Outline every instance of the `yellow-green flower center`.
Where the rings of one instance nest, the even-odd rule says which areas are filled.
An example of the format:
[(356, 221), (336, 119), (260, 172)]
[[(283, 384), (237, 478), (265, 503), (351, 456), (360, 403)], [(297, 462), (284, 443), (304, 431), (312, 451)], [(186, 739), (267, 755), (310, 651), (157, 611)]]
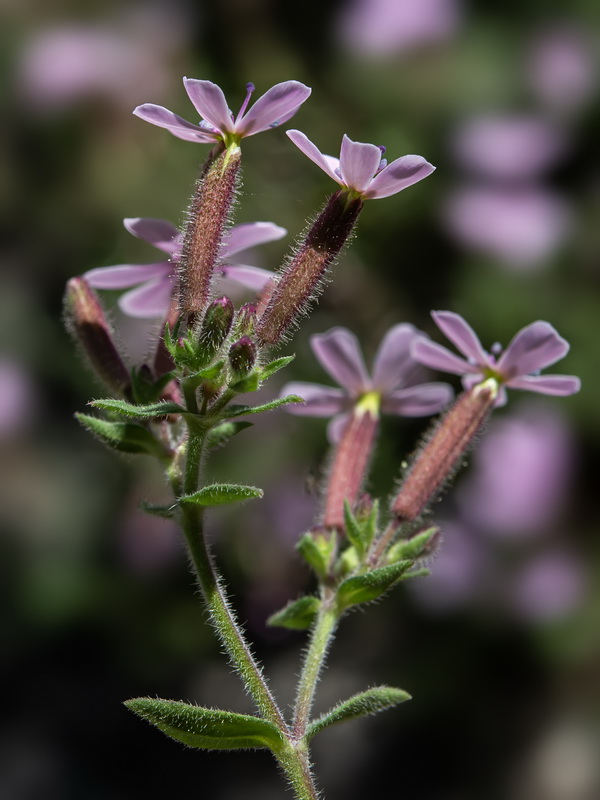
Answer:
[(356, 413), (361, 414), (369, 413), (373, 418), (377, 418), (379, 415), (381, 400), (381, 396), (379, 392), (375, 391), (371, 391), (362, 395), (357, 401), (355, 408)]

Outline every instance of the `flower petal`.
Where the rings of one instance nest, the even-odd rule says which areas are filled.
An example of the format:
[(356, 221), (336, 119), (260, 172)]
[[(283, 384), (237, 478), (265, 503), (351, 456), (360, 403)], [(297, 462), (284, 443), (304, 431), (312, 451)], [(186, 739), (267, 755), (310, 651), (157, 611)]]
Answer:
[(421, 335), (412, 324), (399, 324), (392, 327), (386, 334), (379, 347), (374, 360), (373, 371), (373, 386), (384, 395), (399, 387), (415, 383), (418, 378), (418, 372), (424, 371), (422, 366), (413, 359), (411, 353), (411, 345), (417, 335)]
[(150, 123), (169, 130), (176, 135), (187, 140), (205, 142), (214, 142), (215, 136), (208, 133), (198, 126), (189, 122), (178, 115), (161, 106), (148, 103), (139, 106), (133, 110), (133, 114)]
[(345, 413), (339, 414), (333, 417), (329, 422), (327, 426), (327, 439), (332, 444), (337, 444), (342, 436), (345, 428), (351, 418), (352, 418), (353, 414), (352, 410), (350, 410)]
[(575, 376), (557, 375), (552, 375), (532, 376), (528, 375), (510, 380), (507, 384), (510, 388), (525, 390), (549, 395), (562, 396), (567, 396), (578, 392), (581, 387), (581, 382), (579, 378)]
[(340, 157), (340, 170), (345, 184), (350, 188), (362, 193), (368, 188), (381, 162), (382, 152), (380, 148), (373, 144), (356, 142), (344, 134), (342, 141)]
[(234, 131), (234, 125), (230, 110), (224, 94), (219, 86), (208, 80), (189, 79), (184, 77), (184, 86), (191, 101), (198, 112), (203, 119), (222, 133)]
[(98, 289), (120, 289), (132, 287), (152, 279), (167, 277), (171, 271), (172, 265), (167, 262), (160, 262), (146, 265), (117, 265), (89, 270), (83, 276), (92, 287)]
[(435, 170), (434, 166), (418, 155), (406, 155), (391, 162), (374, 178), (365, 194), (365, 198), (376, 199), (387, 197), (400, 191), (429, 176)]
[(348, 407), (350, 402), (346, 393), (336, 388), (316, 384), (300, 382), (293, 382), (284, 386), (281, 392), (281, 396), (293, 394), (305, 398), (305, 404), (291, 404), (284, 406), (287, 412), (298, 415), (327, 417), (345, 411)]
[(312, 349), (321, 365), (338, 384), (353, 394), (358, 394), (370, 388), (372, 384), (365, 366), (357, 338), (347, 329), (340, 327), (335, 327), (323, 334), (311, 335), (310, 342)]
[(311, 89), (298, 81), (292, 80), (277, 84), (271, 88), (257, 100), (239, 122), (237, 126), (237, 132), (244, 136), (249, 136), (280, 125), (290, 119), (311, 93)]
[(432, 382), (394, 391), (383, 398), (381, 408), (384, 413), (406, 416), (423, 416), (439, 412), (452, 400), (454, 393), (450, 385), (440, 382)]
[(260, 268), (247, 265), (224, 265), (217, 268), (217, 272), (220, 272), (224, 278), (233, 280), (255, 291), (261, 291), (274, 275), (274, 273)]
[(513, 338), (498, 361), (497, 368), (507, 379), (524, 375), (541, 369), (557, 361), (565, 356), (569, 349), (569, 343), (559, 335), (552, 325), (543, 321), (537, 321), (520, 330)]
[(173, 287), (171, 281), (167, 278), (149, 282), (123, 295), (118, 302), (119, 306), (123, 312), (129, 316), (137, 318), (153, 318), (166, 316), (170, 307)]
[(333, 157), (329, 156), (324, 156), (314, 144), (301, 131), (292, 129), (285, 132), (286, 134), (299, 149), (333, 179), (337, 183), (342, 185), (340, 176), (336, 174), (335, 169), (339, 167), (339, 161)]
[(489, 356), (483, 348), (479, 339), (469, 324), (458, 314), (446, 311), (433, 311), (432, 316), (437, 326), (468, 360), (479, 366), (492, 366)]
[(230, 230), (225, 241), (223, 249), (223, 257), (232, 255), (251, 247), (280, 239), (287, 234), (287, 230), (271, 222), (254, 222), (235, 225)]
[(179, 231), (173, 224), (165, 220), (150, 218), (125, 218), (123, 221), (124, 226), (131, 234), (172, 255), (178, 250), (179, 242), (174, 240), (182, 238)]
[(457, 356), (446, 348), (423, 337), (419, 337), (413, 343), (411, 347), (411, 352), (412, 356), (416, 361), (434, 369), (460, 375), (472, 373), (475, 369), (467, 361)]

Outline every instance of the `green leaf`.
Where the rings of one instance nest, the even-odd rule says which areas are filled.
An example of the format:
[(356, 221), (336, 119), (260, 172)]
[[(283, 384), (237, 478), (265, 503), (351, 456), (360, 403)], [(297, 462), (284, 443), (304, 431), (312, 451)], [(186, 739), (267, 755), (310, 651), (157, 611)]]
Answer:
[(77, 412), (74, 416), (84, 427), (109, 447), (121, 452), (135, 454), (147, 454), (162, 458), (167, 456), (168, 452), (162, 444), (145, 428), (135, 423), (113, 422)]
[(128, 708), (142, 718), (154, 725), (167, 735), (191, 747), (207, 749), (237, 749), (260, 748), (278, 749), (281, 743), (281, 736), (278, 730), (272, 723), (254, 716), (214, 709), (209, 709), (176, 701), (148, 698), (137, 698), (124, 702)]
[(192, 377), (195, 379), (200, 378), (206, 380), (213, 381), (219, 377), (224, 367), (224, 360), (219, 360), (219, 361), (196, 372)]
[(348, 539), (355, 549), (360, 559), (365, 554), (367, 547), (367, 541), (363, 529), (352, 512), (349, 502), (346, 498), (344, 501), (344, 511), (345, 531)]
[(206, 506), (211, 506), (227, 504), (255, 498), (261, 498), (263, 495), (263, 490), (256, 487), (233, 484), (213, 484), (203, 488), (192, 494), (183, 496), (179, 500), (180, 503), (188, 503)]
[(255, 414), (274, 409), (290, 403), (305, 403), (304, 399), (296, 395), (288, 395), (284, 397), (276, 399), (267, 403), (257, 406), (235, 405), (231, 405), (226, 408), (224, 414), (229, 418), (251, 414)]
[(234, 391), (238, 393), (247, 393), (257, 391), (260, 386), (260, 372), (254, 371), (242, 379), (229, 384), (229, 387)]
[(287, 604), (284, 608), (270, 616), (267, 621), (268, 626), (279, 626), (291, 629), (303, 630), (309, 628), (318, 612), (320, 607), (321, 601), (316, 596), (304, 596)]
[(222, 447), (235, 435), (248, 427), (252, 427), (253, 423), (244, 421), (239, 421), (235, 422), (227, 421), (213, 427), (207, 435), (206, 443), (208, 447), (213, 448)]
[(163, 401), (144, 405), (134, 405), (122, 400), (114, 399), (102, 399), (89, 402), (89, 405), (102, 410), (116, 413), (130, 418), (152, 419), (174, 413), (183, 413), (187, 410), (177, 404), (170, 402)]
[(320, 533), (316, 533), (306, 532), (297, 543), (296, 548), (300, 554), (319, 576), (324, 577), (328, 574), (332, 557), (336, 543), (336, 535), (334, 531), (329, 538)]
[(414, 560), (427, 554), (433, 539), (439, 534), (440, 529), (435, 525), (410, 538), (397, 541), (389, 550), (387, 554), (387, 560), (391, 563), (401, 559), (410, 559)]
[(139, 505), (140, 510), (153, 516), (164, 518), (173, 518), (177, 509), (177, 503), (164, 506), (159, 506), (150, 504), (142, 500)]
[(306, 734), (306, 739), (309, 740), (324, 729), (343, 721), (350, 719), (374, 714), (393, 707), (410, 699), (410, 695), (404, 691), (393, 687), (378, 686), (357, 694), (336, 706), (309, 725)]
[(377, 534), (379, 527), (379, 500), (375, 499), (373, 503), (371, 510), (364, 524), (363, 531), (368, 548), (369, 547)]
[(265, 380), (272, 376), (273, 374), (286, 366), (294, 360), (295, 355), (290, 355), (273, 360), (261, 368), (260, 372), (261, 376), (261, 380)]
[(341, 610), (353, 605), (374, 600), (383, 594), (402, 578), (405, 572), (412, 567), (414, 562), (408, 561), (400, 561), (388, 566), (378, 568), (364, 574), (351, 577), (341, 583), (338, 589), (338, 603)]

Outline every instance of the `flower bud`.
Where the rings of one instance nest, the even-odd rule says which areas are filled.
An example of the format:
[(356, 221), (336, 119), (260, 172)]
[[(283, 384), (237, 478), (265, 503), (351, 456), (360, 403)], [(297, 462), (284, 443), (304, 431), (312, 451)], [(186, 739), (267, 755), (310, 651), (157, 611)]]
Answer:
[(233, 379), (237, 381), (243, 379), (251, 372), (256, 360), (256, 345), (248, 336), (244, 336), (233, 344), (229, 351), (228, 357)]
[(76, 277), (68, 280), (64, 301), (64, 312), (66, 327), (79, 345), (88, 363), (102, 383), (114, 394), (124, 396), (130, 384), (130, 376), (113, 339), (113, 333), (97, 295), (84, 278)]
[(212, 359), (226, 339), (231, 329), (234, 315), (234, 309), (232, 301), (228, 297), (224, 296), (214, 300), (207, 308), (200, 327), (199, 338), (199, 345), (201, 354), (206, 362)]
[(249, 302), (240, 307), (237, 313), (235, 324), (235, 329), (237, 335), (244, 336), (250, 336), (254, 333), (257, 311), (256, 303)]

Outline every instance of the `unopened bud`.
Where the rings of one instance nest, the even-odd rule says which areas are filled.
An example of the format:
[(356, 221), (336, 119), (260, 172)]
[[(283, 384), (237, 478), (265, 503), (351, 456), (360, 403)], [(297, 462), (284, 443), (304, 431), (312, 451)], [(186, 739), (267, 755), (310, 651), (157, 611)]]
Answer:
[(257, 310), (256, 303), (250, 303), (243, 304), (238, 310), (235, 323), (235, 332), (241, 336), (248, 336), (253, 334), (256, 320)]
[(246, 377), (252, 369), (256, 361), (256, 345), (247, 335), (231, 345), (228, 356), (233, 379), (240, 380)]
[(76, 277), (68, 280), (64, 301), (64, 313), (66, 326), (79, 345), (87, 361), (103, 384), (116, 395), (124, 395), (130, 384), (130, 376), (113, 339), (113, 332), (97, 295), (84, 278)]
[(321, 290), (327, 272), (352, 234), (364, 202), (359, 198), (348, 200), (347, 193), (340, 191), (332, 195), (300, 244), (296, 253), (289, 261), (277, 280), (267, 285), (261, 301), (260, 319), (257, 324), (257, 336), (262, 343), (274, 344), (279, 343), (289, 330), (295, 325)]
[(199, 338), (199, 346), (203, 357), (207, 362), (211, 360), (226, 339), (231, 329), (234, 313), (233, 303), (228, 297), (224, 296), (213, 301), (207, 308), (200, 327)]
[(493, 378), (462, 393), (436, 426), (414, 461), (400, 488), (391, 508), (398, 523), (413, 521), (418, 519), (446, 482), (453, 475), (466, 453), (470, 448), (493, 406), (498, 390), (497, 384)]

